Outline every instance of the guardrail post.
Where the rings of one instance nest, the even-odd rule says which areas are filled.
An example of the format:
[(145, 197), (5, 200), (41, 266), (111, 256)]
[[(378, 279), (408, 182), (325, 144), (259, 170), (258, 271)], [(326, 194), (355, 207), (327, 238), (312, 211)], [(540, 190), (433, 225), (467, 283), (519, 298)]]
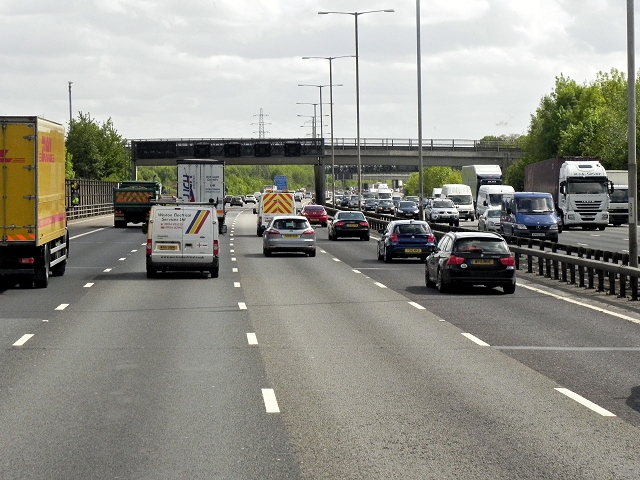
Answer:
[[(538, 258), (538, 275), (540, 276), (544, 276), (544, 260), (542, 256), (541, 256), (539, 257)], [(540, 242), (539, 245), (539, 250), (544, 251), (544, 242)]]
[(533, 273), (533, 256), (529, 254), (527, 254), (527, 273)]
[[(589, 267), (587, 267), (586, 272), (587, 270), (588, 287), (586, 288), (593, 289), (594, 289), (594, 272), (593, 268)], [(589, 247), (586, 251), (586, 257), (587, 259), (591, 259), (592, 254), (593, 250)]]
[[(559, 280), (559, 263), (557, 260), (553, 260), (553, 277), (555, 280)], [(551, 249), (552, 253), (557, 253), (557, 249), (558, 245), (557, 243), (553, 243)]]
[(638, 278), (634, 276), (633, 275), (630, 279), (631, 293), (631, 300), (636, 301), (638, 300)]
[[(579, 287), (584, 288), (585, 286), (585, 270), (584, 266), (580, 265), (579, 264), (578, 269)], [(577, 254), (579, 258), (583, 258), (584, 252), (584, 248), (579, 246)]]

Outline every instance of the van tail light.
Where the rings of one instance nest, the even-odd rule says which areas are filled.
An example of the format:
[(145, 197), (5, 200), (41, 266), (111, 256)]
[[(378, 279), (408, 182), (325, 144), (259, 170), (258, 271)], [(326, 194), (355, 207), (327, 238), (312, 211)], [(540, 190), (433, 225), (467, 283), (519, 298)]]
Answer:
[(151, 255), (152, 251), (152, 240), (150, 239), (147, 240), (146, 249), (146, 255)]
[(515, 266), (515, 262), (514, 257), (510, 256), (506, 257), (499, 258), (502, 265), (507, 266)]
[(399, 238), (397, 234), (396, 233), (392, 233), (394, 234), (390, 235), (389, 240), (392, 242), (398, 242), (398, 238)]
[(462, 257), (460, 257), (453, 255), (452, 255), (448, 258), (447, 263), (447, 265), (460, 265), (465, 262), (463, 261), (466, 260)]
[(302, 235), (314, 235), (315, 233), (314, 229), (313, 228), (309, 228), (302, 232)]
[(214, 256), (218, 256), (219, 254), (219, 242), (218, 240), (214, 240), (213, 245), (213, 252)]

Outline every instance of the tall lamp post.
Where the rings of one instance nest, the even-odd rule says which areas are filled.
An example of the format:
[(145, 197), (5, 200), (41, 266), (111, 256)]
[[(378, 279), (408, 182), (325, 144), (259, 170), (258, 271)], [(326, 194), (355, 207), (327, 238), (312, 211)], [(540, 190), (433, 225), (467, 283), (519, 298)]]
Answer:
[(316, 56), (302, 57), (302, 59), (324, 59), (329, 60), (329, 72), (330, 110), (330, 122), (331, 160), (332, 189), (332, 199), (333, 205), (335, 208), (335, 157), (334, 138), (333, 105), (333, 98), (332, 89), (333, 85), (332, 74), (332, 60), (339, 58), (351, 58), (355, 56), (351, 55), (347, 55), (345, 56), (323, 57)]
[(69, 100), (69, 108), (70, 122), (71, 122), (73, 117), (72, 112), (72, 99), (71, 92), (72, 88), (71, 86), (73, 82), (72, 81), (68, 81)]
[[(316, 124), (317, 125), (316, 119), (317, 117), (316, 108), (318, 104), (316, 103), (300, 102), (296, 102), (296, 105), (313, 105), (314, 109), (312, 128), (312, 138), (316, 140), (317, 134)], [(301, 116), (303, 115), (299, 115), (297, 116)], [(322, 124), (322, 120), (321, 118), (321, 122)]]
[(638, 190), (637, 179), (636, 136), (636, 100), (635, 85), (636, 81), (635, 58), (634, 11), (634, 0), (627, 0), (627, 45), (628, 67), (627, 81), (628, 81), (627, 91), (628, 97), (628, 174), (629, 196), (629, 244), (630, 266), (638, 268), (638, 234), (637, 230), (638, 222), (638, 214), (637, 210), (638, 202), (637, 194)]
[(361, 203), (362, 177), (362, 167), (360, 145), (360, 110), (359, 77), (359, 59), (358, 36), (358, 16), (370, 13), (393, 13), (394, 9), (385, 9), (383, 10), (373, 10), (361, 12), (349, 12), (327, 11), (321, 11), (317, 13), (321, 15), (331, 14), (352, 15), (355, 21), (355, 57), (356, 79), (356, 107), (357, 149), (358, 169), (357, 173), (358, 177), (358, 200), (359, 208)]
[(420, 0), (416, 0), (416, 14), (417, 36), (417, 85), (418, 117), (418, 146), (419, 168), (419, 196), (420, 200), (419, 205), (420, 218), (423, 222), (425, 219), (424, 208), (424, 189), (423, 166), (422, 137), (422, 97), (421, 56), (421, 27)]

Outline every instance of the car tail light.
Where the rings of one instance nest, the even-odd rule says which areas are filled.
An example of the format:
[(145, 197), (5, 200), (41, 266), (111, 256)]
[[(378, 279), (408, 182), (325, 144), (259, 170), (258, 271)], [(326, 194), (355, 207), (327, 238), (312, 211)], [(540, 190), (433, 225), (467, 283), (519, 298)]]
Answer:
[(390, 235), (389, 240), (392, 242), (398, 242), (399, 237), (398, 236), (396, 233), (392, 233), (394, 234)]
[(428, 242), (434, 242), (435, 244), (435, 235), (431, 234), (429, 234), (428, 237)]
[(24, 258), (19, 258), (18, 261), (19, 264), (25, 264), (32, 265), (36, 262), (35, 261), (34, 257), (26, 257)]
[(146, 255), (151, 255), (152, 251), (152, 240), (150, 239), (147, 240), (146, 249)]
[(368, 222), (364, 221), (360, 221), (359, 224), (361, 226), (367, 227), (369, 226)]
[(275, 229), (271, 229), (266, 232), (266, 233), (270, 235), (280, 235), (281, 233), (281, 232)]
[(466, 260), (462, 257), (460, 257), (453, 255), (452, 255), (448, 258), (447, 263), (447, 265), (460, 265), (465, 262), (463, 261)]
[(513, 257), (511, 256), (507, 256), (509, 257), (504, 257), (500, 258), (500, 261), (502, 265), (507, 266), (515, 266), (515, 261)]
[(219, 252), (219, 242), (218, 240), (214, 240), (213, 245), (213, 252), (214, 256), (218, 256)]
[(335, 222), (335, 226), (344, 226), (345, 224), (345, 222), (344, 221), (340, 221), (336, 223)]
[(302, 235), (314, 235), (315, 233), (314, 229), (313, 228), (309, 228), (302, 232)]

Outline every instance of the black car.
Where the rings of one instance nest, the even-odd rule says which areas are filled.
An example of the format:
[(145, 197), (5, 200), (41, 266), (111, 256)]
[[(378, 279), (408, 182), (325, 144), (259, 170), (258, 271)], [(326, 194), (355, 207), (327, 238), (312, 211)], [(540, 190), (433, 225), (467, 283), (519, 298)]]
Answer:
[(413, 218), (415, 219), (419, 218), (419, 209), (417, 203), (412, 201), (400, 201), (396, 209), (396, 216), (400, 218), (400, 217), (405, 218)]
[(393, 214), (395, 211), (395, 207), (392, 200), (379, 200), (375, 210), (375, 213), (382, 214)]
[(378, 201), (374, 198), (369, 198), (365, 200), (363, 208), (364, 211), (375, 211), (377, 204)]
[(515, 292), (516, 282), (515, 262), (506, 242), (499, 234), (487, 232), (449, 232), (442, 237), (433, 253), (428, 256), (425, 267), (425, 281), (427, 287), (436, 287), (441, 293), (449, 290), (450, 286), (459, 285), (483, 285), (487, 287), (502, 287), (505, 294), (511, 294)]
[(380, 236), (378, 241), (377, 256), (378, 260), (383, 260), (389, 264), (393, 258), (401, 258), (418, 257), (424, 260), (436, 248), (436, 239), (434, 234), (427, 222), (411, 220), (399, 220), (390, 222), (385, 230), (379, 230)]
[(329, 222), (328, 227), (328, 236), (329, 240), (336, 240), (340, 237), (358, 237), (362, 240), (367, 241), (370, 239), (370, 229), (369, 224), (362, 212), (356, 211), (338, 211)]

